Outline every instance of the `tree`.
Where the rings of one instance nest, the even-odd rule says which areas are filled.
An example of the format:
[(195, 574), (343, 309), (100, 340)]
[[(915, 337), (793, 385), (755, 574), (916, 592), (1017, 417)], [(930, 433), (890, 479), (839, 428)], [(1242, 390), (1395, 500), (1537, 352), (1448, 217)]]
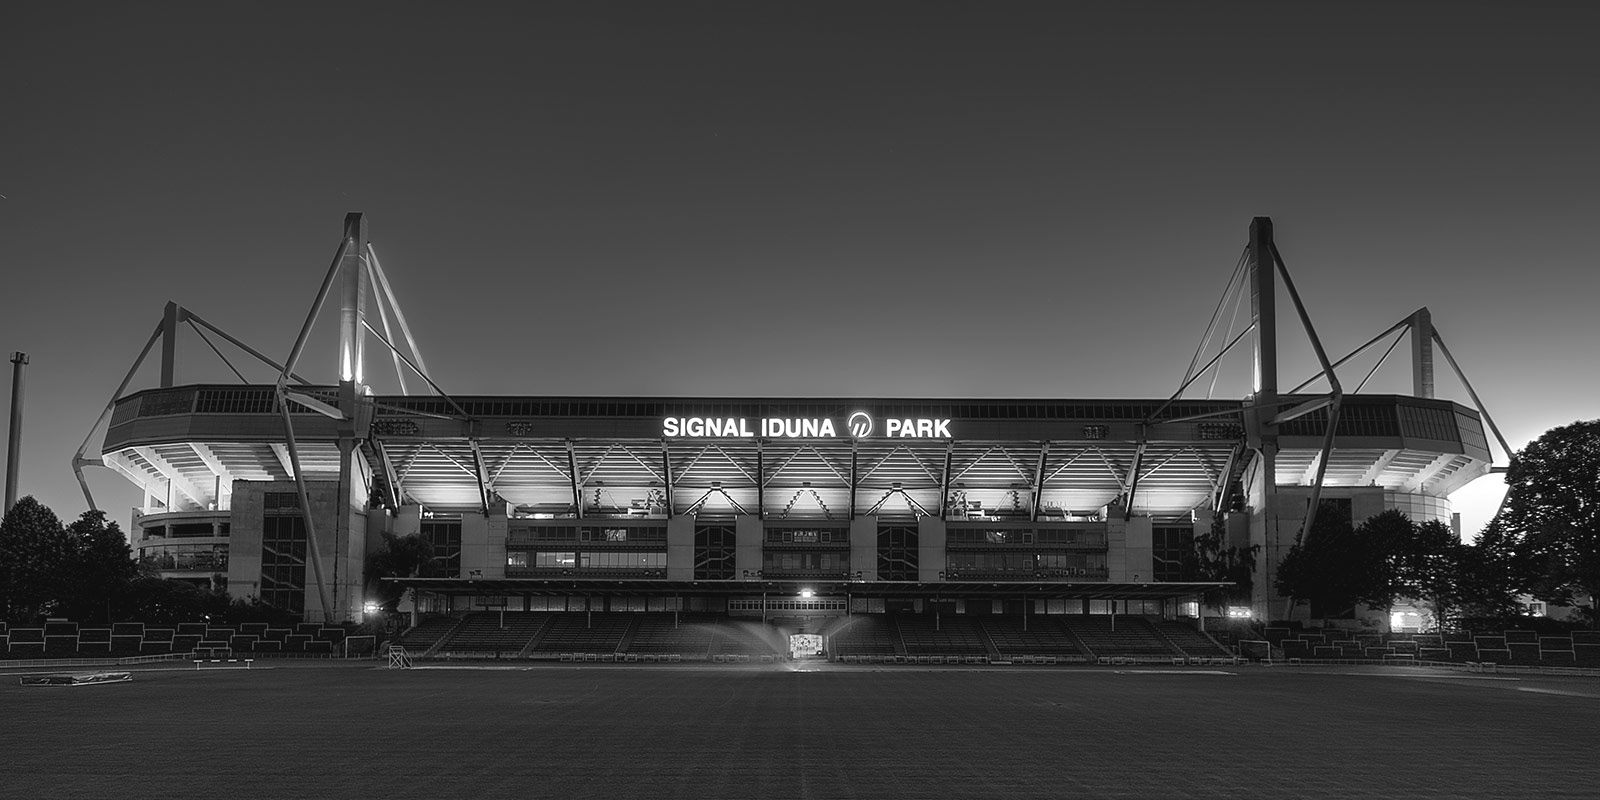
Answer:
[(416, 577), (434, 561), (432, 545), (428, 540), (417, 534), (400, 536), (384, 531), (382, 545), (367, 558), (367, 578), (366, 595), (376, 600), (388, 611), (392, 611), (404, 593), (404, 589), (390, 582), (382, 581), (386, 577)]
[(1594, 608), (1600, 596), (1600, 419), (1553, 428), (1511, 457), (1506, 479), (1508, 491), (1502, 511), (1495, 520), (1503, 529), (1519, 559), (1526, 560), (1529, 593), (1545, 601), (1571, 606), (1585, 597), (1591, 624), (1600, 624)]
[(60, 599), (63, 613), (81, 622), (102, 623), (108, 624), (115, 620), (116, 612), (126, 599), (129, 584), (140, 572), (125, 536), (114, 521), (108, 522), (103, 511), (91, 510), (83, 513), (78, 520), (67, 526), (68, 537), (74, 549), (70, 591)]
[(0, 617), (11, 622), (30, 623), (57, 611), (58, 599), (70, 593), (71, 574), (75, 560), (75, 549), (66, 530), (53, 512), (30, 496), (18, 500), (0, 523)]
[(1274, 588), (1294, 602), (1310, 601), (1313, 617), (1323, 618), (1346, 615), (1364, 596), (1371, 594), (1369, 578), (1371, 574), (1370, 554), (1364, 550), (1349, 521), (1336, 503), (1324, 499), (1317, 515), (1315, 527), (1308, 535), (1303, 533), (1280, 561)]
[(1225, 515), (1218, 513), (1213, 516), (1208, 532), (1195, 534), (1192, 548), (1186, 555), (1183, 570), (1186, 580), (1204, 582), (1225, 582), (1233, 585), (1209, 590), (1201, 595), (1202, 606), (1218, 611), (1220, 615), (1226, 615), (1228, 607), (1237, 604), (1248, 604), (1252, 595), (1256, 556), (1261, 545), (1242, 547), (1228, 544)]
[(1461, 573), (1464, 546), (1451, 528), (1436, 519), (1417, 524), (1402, 512), (1390, 509), (1370, 518), (1356, 528), (1355, 534), (1368, 570), (1360, 600), (1372, 608), (1392, 609), (1397, 600), (1408, 599), (1420, 601), (1432, 607), (1436, 619), (1441, 619), (1453, 606)]
[(1361, 566), (1360, 580), (1356, 581), (1356, 599), (1370, 607), (1389, 610), (1399, 597), (1415, 597), (1408, 580), (1407, 569), (1418, 556), (1414, 544), (1416, 529), (1409, 517), (1401, 511), (1390, 509), (1368, 518), (1353, 530), (1353, 543), (1356, 550), (1355, 559)]
[(1475, 543), (1460, 545), (1455, 575), (1452, 580), (1445, 610), (1436, 610), (1442, 621), (1469, 618), (1503, 618), (1518, 614), (1517, 596), (1529, 582), (1527, 559), (1519, 556), (1515, 549), (1515, 542), (1497, 518), (1489, 522)]
[(226, 593), (209, 590), (185, 581), (148, 576), (141, 576), (130, 582), (123, 607), (130, 617), (149, 624), (167, 625), (204, 620), (208, 617), (223, 619), (230, 609), (230, 601)]

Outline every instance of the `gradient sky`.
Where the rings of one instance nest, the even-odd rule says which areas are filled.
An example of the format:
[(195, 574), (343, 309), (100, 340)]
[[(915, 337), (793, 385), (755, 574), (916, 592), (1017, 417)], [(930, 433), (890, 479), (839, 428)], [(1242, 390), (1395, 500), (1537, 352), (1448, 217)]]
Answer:
[[(1331, 354), (1338, 357), (1424, 304), (1514, 448), (1554, 426), (1599, 417), (1600, 291), (1600, 9), (1588, 3), (524, 3), (66, 3), (19, 0), (0, 7), (0, 350), (29, 352), (21, 486), (70, 519), (85, 507), (67, 464), (171, 298), (278, 359), (287, 354), (337, 244), (346, 211), (366, 212), (375, 245), (439, 384), (454, 394), (1022, 397), (1165, 397), (1177, 387), (1258, 214), (1274, 218), (1279, 246)], [(181, 346), (180, 382), (234, 380), (192, 332)], [(97, 501), (124, 525), (139, 496), (124, 479), (91, 469)], [(333, 314), (319, 324), (303, 370), (315, 380), (334, 382)], [(1314, 370), (1288, 315), (1280, 331), (1285, 387)], [(1483, 479), (1457, 499), (1471, 535), (1493, 507), (1497, 479)], [(1409, 391), (1404, 348), (1367, 391)], [(1216, 393), (1234, 399), (1247, 393), (1248, 362), (1230, 359)], [(1439, 396), (1469, 402), (1440, 360)], [(152, 363), (132, 388), (155, 385)]]

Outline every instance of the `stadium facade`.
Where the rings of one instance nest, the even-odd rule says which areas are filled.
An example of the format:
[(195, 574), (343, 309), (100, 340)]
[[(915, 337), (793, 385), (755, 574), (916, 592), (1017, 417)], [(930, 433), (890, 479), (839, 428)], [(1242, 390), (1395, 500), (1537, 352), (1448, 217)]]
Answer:
[[(358, 215), (351, 215), (322, 291), (287, 363), (276, 364), (182, 307), (170, 304), (130, 376), (159, 342), (162, 378), (155, 388), (125, 394), (126, 380), (108, 405), (100, 457), (75, 462), (110, 467), (144, 491), (131, 528), (137, 553), (165, 573), (323, 620), (359, 620), (368, 599), (364, 568), (386, 533), (422, 535), (437, 558), (425, 574), (404, 580), (421, 612), (472, 609), (654, 611), (680, 609), (766, 617), (808, 617), (936, 609), (959, 613), (1192, 615), (1205, 584), (1184, 581), (1183, 561), (1195, 534), (1219, 526), (1233, 544), (1260, 544), (1251, 613), (1262, 619), (1283, 615), (1272, 587), (1278, 562), (1324, 499), (1356, 521), (1391, 507), (1423, 520), (1451, 520), (1448, 494), (1492, 469), (1482, 410), (1432, 397), (1435, 332), (1424, 309), (1389, 331), (1412, 341), (1413, 395), (1345, 394), (1335, 378), (1321, 394), (1277, 390), (1276, 281), (1289, 282), (1266, 219), (1257, 219), (1229, 291), (1248, 292), (1256, 386), (1250, 397), (1227, 401), (1174, 399), (991, 400), (899, 398), (478, 397), (445, 395), (432, 383)], [(184, 325), (226, 339), (280, 372), (277, 384), (174, 385), (175, 338)], [(318, 307), (335, 291), (340, 296), (340, 383), (312, 386), (294, 372)], [(373, 395), (361, 378), (367, 367), (394, 360), (403, 394)], [(1286, 287), (1327, 374), (1335, 375), (1290, 284)], [(405, 391), (407, 376), (428, 391)]]

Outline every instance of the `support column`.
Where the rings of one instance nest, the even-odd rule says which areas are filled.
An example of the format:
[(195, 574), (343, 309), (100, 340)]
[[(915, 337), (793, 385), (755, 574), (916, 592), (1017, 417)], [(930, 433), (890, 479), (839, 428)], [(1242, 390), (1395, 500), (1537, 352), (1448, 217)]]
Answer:
[(16, 500), (18, 490), (21, 444), (25, 367), (29, 362), (28, 356), (21, 352), (14, 352), (11, 359), (13, 367), (13, 375), (4, 497), (4, 513), (9, 513)]
[(169, 301), (165, 305), (161, 328), (162, 349), (159, 384), (161, 388), (169, 388), (175, 384), (175, 366), (177, 327), (179, 320), (179, 307), (175, 302)]
[(1258, 402), (1275, 400), (1278, 392), (1277, 367), (1276, 318), (1275, 304), (1276, 294), (1276, 276), (1274, 256), (1272, 252), (1273, 230), (1270, 218), (1258, 217), (1251, 222), (1248, 260), (1252, 318), (1256, 328), (1253, 390)]
[(365, 526), (358, 530), (353, 515), (364, 512), (369, 500), (368, 493), (354, 473), (358, 444), (363, 432), (357, 422), (366, 415), (357, 414), (357, 407), (366, 394), (364, 379), (364, 319), (369, 273), (362, 264), (367, 245), (367, 227), (362, 213), (349, 213), (345, 218), (344, 237), (347, 245), (340, 268), (341, 294), (339, 338), (339, 400), (338, 447), (340, 462), (334, 544), (333, 584), (335, 608), (329, 610), (340, 620), (352, 619), (352, 606), (358, 610), (362, 604), (352, 594), (359, 591), (361, 565), (349, 563), (348, 551), (358, 536), (364, 536)]
[(1429, 309), (1423, 307), (1413, 314), (1410, 321), (1410, 334), (1412, 350), (1413, 396), (1421, 398), (1434, 398), (1434, 333)]
[(1276, 264), (1273, 252), (1273, 228), (1270, 218), (1258, 217), (1252, 221), (1249, 240), (1248, 263), (1252, 321), (1256, 328), (1251, 407), (1244, 412), (1247, 445), (1254, 454), (1246, 469), (1245, 484), (1249, 507), (1249, 542), (1261, 546), (1256, 574), (1254, 603), (1259, 618), (1268, 619), (1269, 599), (1277, 596), (1273, 584), (1277, 563), (1283, 554), (1278, 546), (1278, 523), (1274, 499), (1276, 495), (1276, 458), (1278, 450), (1277, 426), (1271, 423), (1278, 411), (1275, 402), (1278, 396), (1276, 322)]

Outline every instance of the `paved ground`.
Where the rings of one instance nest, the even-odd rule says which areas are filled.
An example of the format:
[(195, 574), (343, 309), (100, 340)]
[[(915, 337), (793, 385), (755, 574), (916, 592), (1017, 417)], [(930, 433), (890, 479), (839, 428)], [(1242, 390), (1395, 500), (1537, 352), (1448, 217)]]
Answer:
[(816, 671), (652, 665), (391, 671), (364, 667), (271, 665), (253, 671), (140, 671), (131, 683), (78, 687), (21, 688), (10, 674), (0, 678), (0, 796), (17, 797), (635, 798), (1209, 798), (1543, 798), (1600, 796), (1593, 760), (1600, 723), (1600, 680), (1476, 675), (1401, 668), (1234, 668), (1211, 674), (1166, 669), (826, 668)]

